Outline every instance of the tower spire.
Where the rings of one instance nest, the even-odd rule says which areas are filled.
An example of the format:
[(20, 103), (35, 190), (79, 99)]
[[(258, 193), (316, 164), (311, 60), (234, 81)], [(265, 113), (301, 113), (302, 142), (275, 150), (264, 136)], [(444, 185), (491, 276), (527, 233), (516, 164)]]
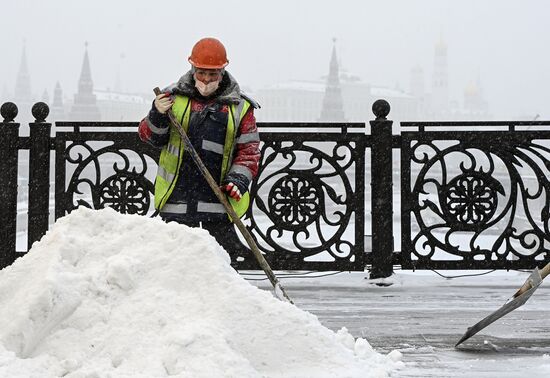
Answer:
[(336, 38), (333, 38), (333, 46), (329, 69), (329, 74), (327, 80), (320, 117), (320, 121), (329, 122), (345, 122), (339, 78), (339, 67), (336, 52)]
[(88, 52), (87, 48), (88, 46), (88, 42), (85, 42), (85, 51), (79, 82), (79, 92), (84, 93), (93, 93), (93, 83), (92, 79), (90, 66)]
[(56, 121), (60, 120), (65, 119), (65, 112), (63, 102), (62, 90), (59, 81), (57, 81), (55, 87), (54, 92), (53, 101), (51, 105), (51, 119)]
[(30, 82), (30, 77), (28, 69), (26, 53), (26, 47), (24, 42), (22, 53), (20, 65), (16, 82), (14, 97), (16, 102), (24, 103), (28, 103), (32, 102), (32, 98)]
[(96, 97), (93, 93), (93, 83), (92, 79), (88, 53), (88, 42), (85, 42), (85, 51), (78, 87), (78, 91), (74, 97), (74, 103), (71, 110), (70, 117), (73, 120), (83, 120), (100, 121), (100, 114), (96, 102)]
[(448, 74), (447, 51), (447, 46), (442, 37), (438, 41), (435, 46), (434, 57), (434, 68), (432, 80), (432, 103), (433, 111), (437, 117), (438, 116), (449, 114), (449, 97)]

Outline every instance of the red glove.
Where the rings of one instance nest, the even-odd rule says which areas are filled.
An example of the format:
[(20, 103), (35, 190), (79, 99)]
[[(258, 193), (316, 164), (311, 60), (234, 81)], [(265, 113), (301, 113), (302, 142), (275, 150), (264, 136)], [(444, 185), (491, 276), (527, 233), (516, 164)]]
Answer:
[(242, 195), (238, 187), (234, 183), (230, 182), (229, 183), (223, 186), (222, 185), (222, 190), (226, 192), (230, 197), (237, 201), (239, 201), (242, 197)]

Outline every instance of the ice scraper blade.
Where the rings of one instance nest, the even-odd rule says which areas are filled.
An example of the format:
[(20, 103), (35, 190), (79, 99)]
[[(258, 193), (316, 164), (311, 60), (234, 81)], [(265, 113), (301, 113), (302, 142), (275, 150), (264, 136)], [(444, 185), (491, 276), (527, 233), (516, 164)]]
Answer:
[(550, 262), (541, 271), (537, 267), (527, 279), (522, 286), (506, 304), (468, 329), (461, 339), (456, 343), (455, 347), (471, 337), (486, 327), (510, 312), (523, 305), (531, 296), (541, 283), (544, 278), (550, 273)]

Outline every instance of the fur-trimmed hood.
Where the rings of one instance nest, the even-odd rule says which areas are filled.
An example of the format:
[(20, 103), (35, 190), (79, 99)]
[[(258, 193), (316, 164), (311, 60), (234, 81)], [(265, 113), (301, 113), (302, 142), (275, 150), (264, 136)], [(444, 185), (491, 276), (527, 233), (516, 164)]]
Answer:
[(177, 83), (174, 83), (168, 86), (165, 90), (169, 91), (173, 94), (187, 96), (187, 97), (206, 100), (211, 99), (216, 103), (232, 105), (233, 104), (239, 104), (242, 99), (240, 88), (237, 82), (229, 72), (225, 71), (225, 72), (218, 88), (211, 96), (205, 97), (200, 94), (196, 88), (192, 70), (190, 70), (182, 76)]

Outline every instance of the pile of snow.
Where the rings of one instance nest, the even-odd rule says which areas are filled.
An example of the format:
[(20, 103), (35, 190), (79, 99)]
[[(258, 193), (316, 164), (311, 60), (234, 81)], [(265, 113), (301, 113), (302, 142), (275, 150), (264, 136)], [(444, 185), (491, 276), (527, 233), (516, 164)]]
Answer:
[(401, 365), (399, 352), (382, 355), (374, 351), (366, 340), (353, 338), (344, 328), (336, 333), (321, 325), (315, 316), (287, 303), (275, 299), (271, 293), (250, 285), (230, 267), (228, 255), (206, 231), (138, 216), (121, 215), (109, 209), (97, 211), (82, 208), (59, 220), (28, 254), (0, 272), (0, 376), (5, 377), (203, 377), (384, 377)]

